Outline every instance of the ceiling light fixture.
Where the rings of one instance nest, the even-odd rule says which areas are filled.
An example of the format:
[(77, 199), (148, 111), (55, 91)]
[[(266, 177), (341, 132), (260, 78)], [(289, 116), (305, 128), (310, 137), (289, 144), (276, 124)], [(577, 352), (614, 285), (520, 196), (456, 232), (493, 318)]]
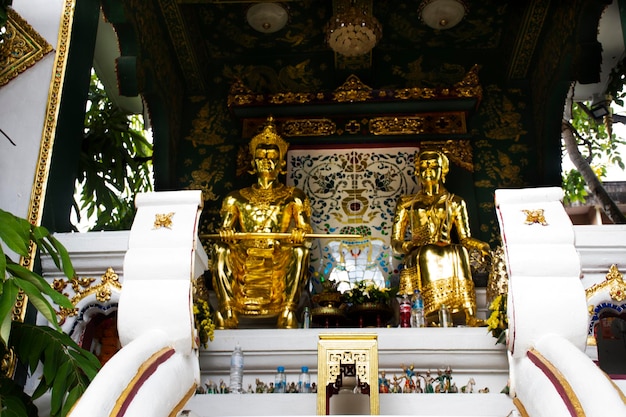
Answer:
[(258, 3), (249, 8), (246, 15), (247, 20), (251, 27), (262, 33), (271, 33), (276, 32), (284, 28), (288, 21), (289, 16), (287, 10), (282, 5), (275, 3)]
[(364, 55), (370, 52), (378, 42), (382, 35), (382, 28), (378, 20), (366, 11), (364, 7), (358, 7), (355, 1), (350, 1), (348, 7), (340, 6), (337, 11), (326, 26), (326, 41), (333, 51), (342, 55), (350, 57), (355, 56)]
[(422, 21), (431, 28), (440, 30), (449, 29), (459, 24), (469, 10), (467, 3), (463, 0), (423, 0), (418, 9), (418, 13)]

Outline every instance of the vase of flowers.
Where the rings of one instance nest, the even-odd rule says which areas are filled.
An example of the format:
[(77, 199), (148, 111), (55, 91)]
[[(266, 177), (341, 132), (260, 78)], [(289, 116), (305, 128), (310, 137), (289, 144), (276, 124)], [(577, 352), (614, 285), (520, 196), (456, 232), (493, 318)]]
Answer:
[(397, 292), (397, 288), (392, 288), (382, 287), (370, 280), (364, 280), (355, 283), (351, 289), (343, 293), (343, 300), (348, 306), (348, 315), (358, 327), (384, 327), (393, 315), (393, 310), (391, 306), (391, 300), (395, 298)]

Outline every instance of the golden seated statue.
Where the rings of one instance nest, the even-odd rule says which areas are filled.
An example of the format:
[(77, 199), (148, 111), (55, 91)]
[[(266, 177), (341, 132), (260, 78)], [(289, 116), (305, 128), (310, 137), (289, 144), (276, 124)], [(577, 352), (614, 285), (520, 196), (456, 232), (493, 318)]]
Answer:
[[(404, 263), (405, 269), (401, 271), (400, 284), (400, 292), (411, 292), (416, 288), (422, 292), (426, 317), (429, 323), (438, 322), (438, 311), (444, 303), (451, 312), (456, 323), (463, 321), (468, 325), (474, 326), (481, 323), (476, 318), (476, 297), (471, 273), (468, 249), (479, 249), (483, 255), (489, 255), (489, 247), (487, 243), (471, 237), (467, 210), (465, 202), (462, 198), (447, 191), (444, 186), (445, 178), (449, 170), (449, 160), (441, 151), (427, 150), (417, 154), (415, 162), (416, 171), (421, 188), (416, 194), (401, 196), (397, 204), (392, 233), (391, 246), (396, 253), (404, 255)], [(458, 236), (458, 242), (453, 241), (453, 236)]]
[(218, 310), (216, 314), (216, 328), (238, 328), (240, 315), (258, 318), (277, 317), (277, 328), (298, 328), (296, 310), (301, 292), (309, 275), (308, 268), (310, 243), (305, 238), (305, 234), (312, 232), (310, 221), (311, 210), (309, 200), (302, 190), (282, 184), (278, 179), (279, 174), (284, 174), (285, 160), (288, 144), (277, 133), (271, 117), (263, 131), (252, 139), (249, 145), (253, 171), (257, 176), (257, 184), (230, 193), (223, 201), (221, 212), (222, 222), (219, 232), (220, 239), (213, 244), (212, 269), (213, 285), (218, 301)]

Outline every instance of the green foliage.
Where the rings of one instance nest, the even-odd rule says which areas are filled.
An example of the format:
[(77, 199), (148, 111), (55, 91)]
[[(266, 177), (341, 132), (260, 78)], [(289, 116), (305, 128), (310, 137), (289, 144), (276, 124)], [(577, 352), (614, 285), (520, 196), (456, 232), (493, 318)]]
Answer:
[[(55, 291), (43, 277), (22, 266), (5, 253), (2, 245), (0, 245), (0, 282), (1, 286), (0, 301), (0, 356), (12, 352), (33, 372), (39, 365), (43, 365), (43, 374), (38, 387), (31, 398), (10, 378), (4, 374), (0, 375), (0, 415), (27, 417), (38, 415), (32, 401), (51, 389), (51, 398), (52, 416), (64, 416), (84, 391), (99, 369), (100, 365), (96, 357), (78, 346), (70, 337), (61, 331), (58, 321), (54, 305), (72, 309), (73, 305), (67, 297)], [(61, 243), (50, 234), (46, 228), (32, 225), (26, 220), (0, 209), (0, 241), (19, 256), (29, 257), (31, 242), (49, 254), (54, 263), (69, 278), (73, 278), (75, 274), (69, 255)], [(13, 321), (13, 309), (20, 290), (26, 295), (30, 303), (51, 323), (53, 327), (39, 326)]]
[(8, 15), (7, 11), (10, 5), (11, 7), (12, 3), (12, 0), (0, 0), (0, 27), (6, 26), (5, 25), (8, 19)]
[(20, 361), (26, 365), (32, 374), (43, 363), (43, 372), (38, 386), (33, 393), (32, 400), (36, 399), (50, 390), (51, 398), (51, 416), (65, 416), (87, 388), (90, 382), (96, 375), (100, 367), (100, 363), (94, 355), (78, 346), (67, 334), (45, 326), (40, 326), (18, 322), (13, 322), (13, 330), (11, 334), (11, 345)]
[(576, 203), (585, 204), (588, 194), (585, 181), (579, 171), (572, 169), (564, 172), (563, 173), (564, 205), (570, 205)]
[(350, 304), (362, 304), (367, 302), (372, 303), (389, 303), (391, 299), (396, 296), (398, 289), (394, 287), (394, 288), (379, 287), (372, 281), (360, 281), (355, 283), (351, 289), (343, 293), (343, 301)]
[(143, 126), (139, 116), (130, 116), (110, 101), (102, 85), (95, 74), (92, 74), (85, 120), (84, 136), (82, 141), (77, 182), (79, 183), (80, 197), (75, 203), (77, 213), (86, 212), (88, 217), (97, 219), (92, 230), (117, 230), (130, 228), (135, 213), (134, 196), (138, 193), (152, 190), (151, 172), (152, 162), (152, 145), (138, 126)]
[[(626, 145), (626, 141), (609, 132), (606, 125), (591, 118), (585, 110), (584, 104), (573, 103), (571, 125), (576, 129), (575, 136), (582, 156), (592, 168), (598, 178), (602, 180), (606, 174), (608, 166), (615, 165), (624, 169), (625, 165), (622, 159), (619, 149)], [(563, 173), (563, 188), (565, 192), (564, 203), (585, 202), (588, 195), (585, 182), (578, 170), (570, 170)]]

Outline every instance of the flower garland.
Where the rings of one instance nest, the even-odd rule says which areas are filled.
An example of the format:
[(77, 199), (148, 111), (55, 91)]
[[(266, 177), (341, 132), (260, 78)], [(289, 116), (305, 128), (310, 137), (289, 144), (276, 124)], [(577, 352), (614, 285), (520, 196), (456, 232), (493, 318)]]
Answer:
[(506, 329), (508, 328), (507, 307), (507, 294), (500, 294), (492, 301), (489, 307), (491, 314), (487, 321), (487, 330), (497, 339), (496, 344), (501, 343), (505, 343), (506, 339)]
[(207, 301), (201, 299), (195, 301), (193, 305), (193, 310), (196, 327), (198, 331), (199, 340), (201, 345), (206, 349), (208, 341), (213, 341), (214, 337), (215, 325), (212, 319), (212, 315), (210, 307)]

